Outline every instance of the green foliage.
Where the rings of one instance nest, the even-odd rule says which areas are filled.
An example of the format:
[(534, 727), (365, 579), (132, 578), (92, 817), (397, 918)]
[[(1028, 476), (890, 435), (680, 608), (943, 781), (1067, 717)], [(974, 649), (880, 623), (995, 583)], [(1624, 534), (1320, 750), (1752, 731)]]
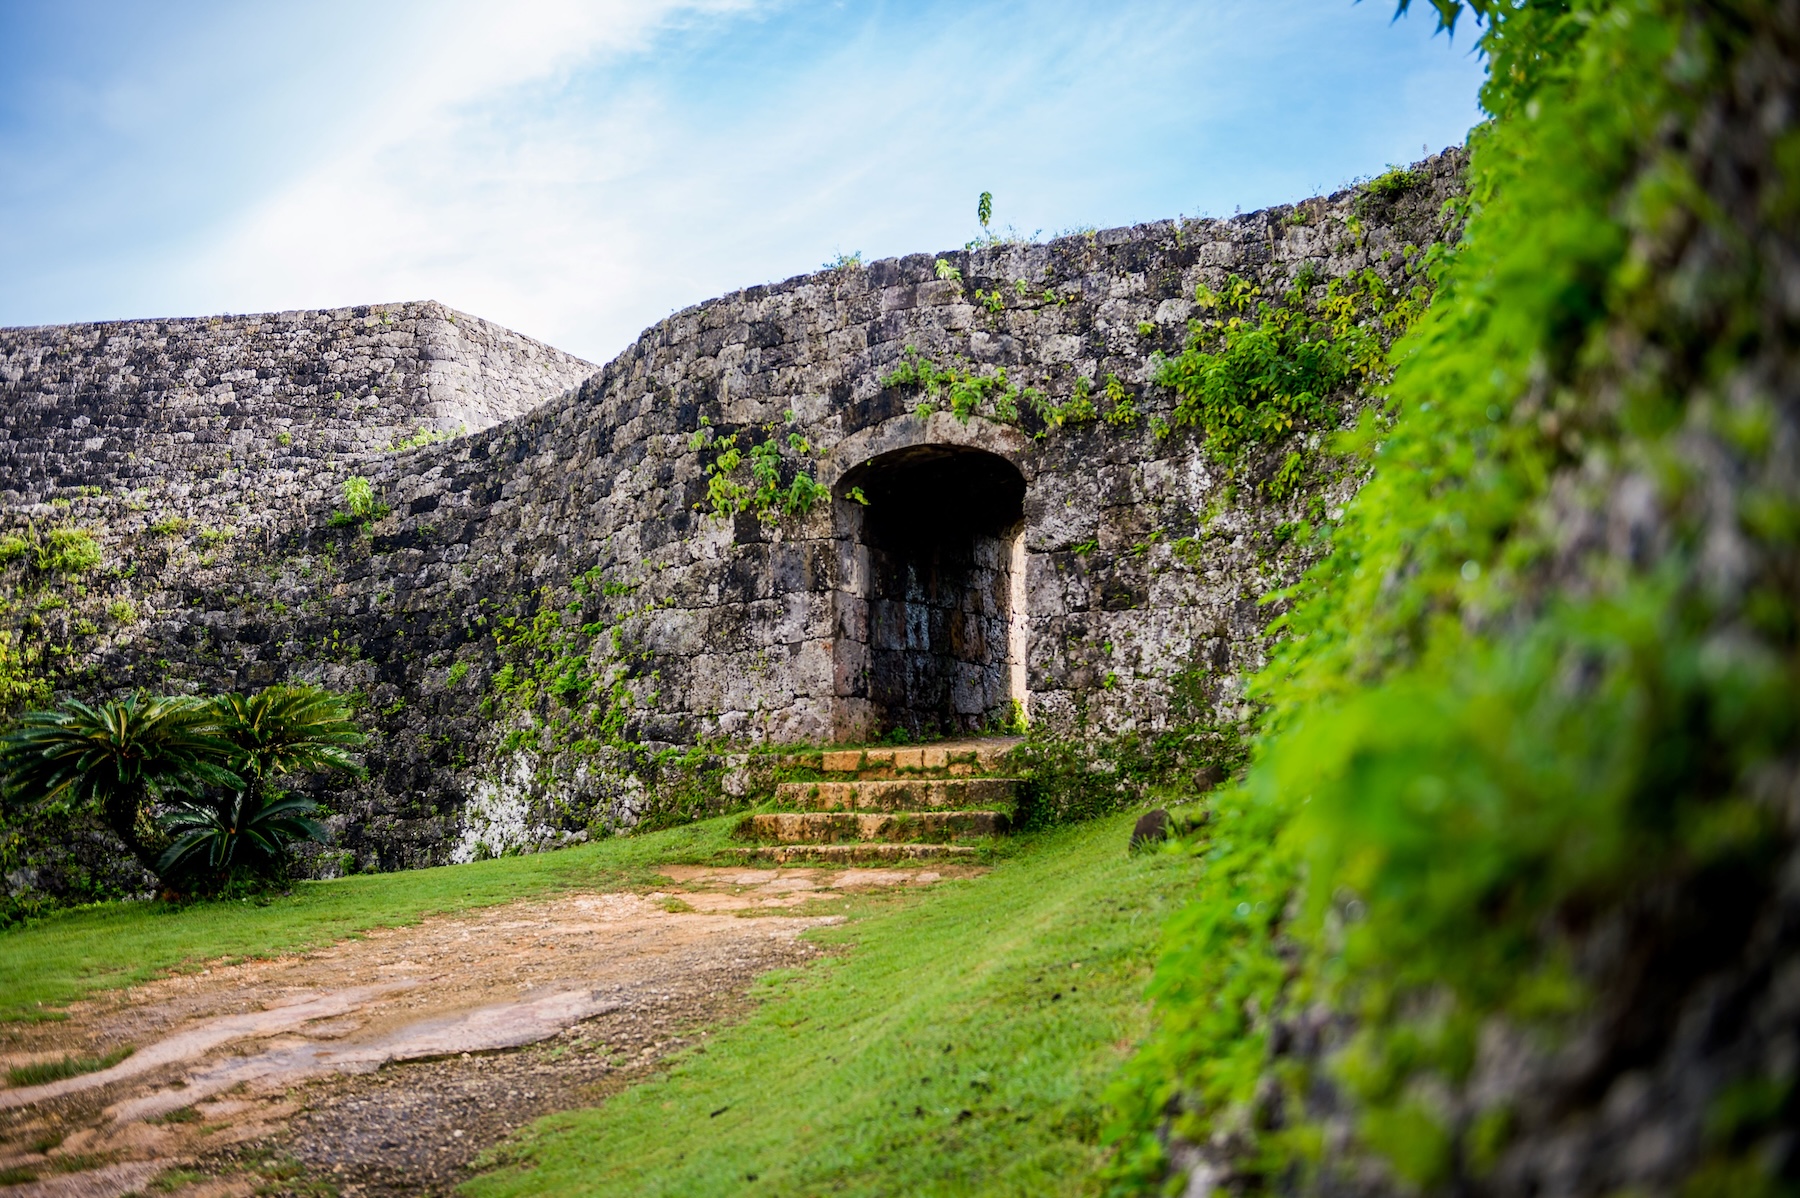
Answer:
[(992, 217), (993, 205), (992, 193), (984, 190), (978, 198), (977, 213), (978, 222), (985, 231), (989, 225)]
[[(1260, 288), (1241, 276), (1231, 275), (1222, 293), (1200, 287), (1196, 298), (1209, 316), (1195, 322), (1188, 350), (1173, 359), (1156, 359), (1154, 382), (1177, 392), (1171, 418), (1154, 417), (1150, 424), (1160, 438), (1186, 426), (1199, 429), (1216, 459), (1230, 460), (1247, 446), (1279, 441), (1301, 427), (1335, 424), (1339, 403), (1352, 383), (1364, 383), (1385, 365), (1384, 346), (1420, 313), (1429, 290), (1422, 281), (1400, 295), (1370, 269), (1320, 285), (1316, 270), (1303, 270), (1277, 304), (1262, 301)], [(1137, 398), (1119, 378), (1108, 374), (1103, 390), (1105, 409), (1096, 405), (1094, 380), (1078, 375), (1061, 404), (1040, 389), (1012, 383), (1005, 367), (973, 368), (966, 363), (939, 364), (908, 345), (896, 366), (881, 378), (884, 387), (911, 387), (921, 392), (913, 412), (924, 419), (944, 407), (963, 422), (976, 415), (1011, 425), (1038, 425), (1035, 436), (1098, 421), (1115, 430), (1132, 429), (1140, 417)], [(1004, 291), (976, 290), (975, 300), (996, 314), (1004, 308)], [(1278, 486), (1297, 483), (1292, 469)]]
[(1365, 193), (1387, 200), (1392, 200), (1426, 181), (1424, 174), (1404, 166), (1390, 165), (1386, 171), (1365, 183), (1363, 189)]
[(202, 785), (235, 785), (239, 780), (223, 763), (230, 746), (217, 736), (211, 706), (196, 698), (134, 695), (92, 706), (70, 699), (55, 710), (30, 712), (0, 739), (0, 793), (11, 816), (21, 807), (94, 811), (147, 866), (155, 862), (154, 832), (147, 827), (146, 801), (192, 792)]
[[(544, 587), (516, 614), (477, 618), (491, 627), (499, 668), (492, 674), (482, 714), (510, 716), (513, 725), (506, 734), (502, 751), (529, 749), (538, 753), (546, 771), (552, 754), (567, 750), (587, 752), (604, 747), (633, 752), (641, 748), (629, 736), (629, 720), (638, 700), (631, 681), (649, 655), (633, 646), (626, 634), (627, 625), (659, 608), (656, 600), (640, 600), (624, 606), (607, 604), (602, 617), (583, 624), (580, 600), (557, 606), (552, 588)], [(597, 567), (574, 579), (570, 588), (585, 600), (630, 598), (639, 588), (637, 583), (606, 579)]]
[(254, 786), (266, 784), (271, 779), (294, 772), (361, 772), (361, 766), (350, 751), (366, 743), (343, 697), (317, 687), (291, 684), (271, 686), (253, 695), (225, 694), (213, 699), (213, 729), (232, 746), (229, 764), (233, 772)]
[[(764, 440), (751, 445), (747, 454), (739, 444), (739, 432), (716, 438), (704, 417), (700, 428), (690, 437), (690, 447), (697, 452), (711, 451), (713, 457), (702, 466), (707, 482), (706, 506), (721, 517), (741, 512), (753, 513), (763, 522), (803, 516), (830, 498), (829, 488), (818, 482), (804, 461), (813, 451), (808, 439), (794, 431), (781, 438), (773, 427), (766, 429)], [(749, 478), (744, 480), (740, 472), (747, 462)], [(791, 457), (783, 454), (784, 445)]]
[(436, 430), (422, 424), (405, 438), (397, 438), (389, 447), (389, 452), (402, 452), (412, 449), (453, 440), (465, 433), (467, 429), (460, 425), (456, 429)]
[(32, 671), (14, 643), (14, 633), (0, 628), (0, 711), (12, 710), (21, 706), (46, 701), (50, 693), (47, 681)]
[[(1472, 1096), (1454, 1119), (1431, 1095), (1456, 1092), (1469, 1075), (1480, 1029), (1504, 1024), (1553, 1044), (1595, 1000), (1572, 963), (1576, 932), (1639, 893), (1767, 885), (1785, 834), (1754, 789), (1800, 741), (1800, 652), (1793, 611), (1791, 523), (1792, 485), (1754, 399), (1733, 388), (1765, 309), (1755, 254), (1732, 252), (1747, 232), (1717, 207), (1672, 145), (1683, 145), (1699, 98), (1727, 87), (1756, 5), (1735, 16), (1653, 0), (1507, 5), (1433, 0), (1445, 26), (1467, 7), (1486, 20), (1488, 125), (1474, 135), (1468, 223), (1430, 309), (1392, 350), (1391, 429), (1370, 420), (1343, 445), (1373, 461), (1373, 477), (1348, 509), (1326, 560), (1290, 593), (1282, 643), (1251, 689), (1266, 711), (1256, 762), (1243, 786), (1219, 795), (1209, 835), (1191, 847), (1207, 864), (1194, 903), (1172, 923), (1153, 989), (1162, 1023), (1115, 1091), (1115, 1181), (1120, 1192), (1161, 1192), (1167, 1160), (1159, 1128), (1193, 1144), (1219, 1145), (1227, 1138), (1253, 1192), (1374, 1155), (1412, 1185), (1461, 1189), (1503, 1150), (1509, 1112)], [(1591, 477), (1599, 488), (1632, 469), (1658, 481), (1667, 543), (1640, 559), (1559, 557), (1554, 480)], [(1700, 579), (1702, 477), (1684, 449), (1706, 439), (1709, 480), (1787, 477), (1786, 489), (1752, 483), (1731, 515), (1748, 560), (1783, 564), (1736, 596)], [(1275, 1019), (1323, 1003), (1354, 1021), (1351, 1042), (1331, 1061), (1271, 1058)], [(1766, 1160), (1750, 1148), (1705, 1164), (1692, 1191), (1770, 1192)], [(1322, 1159), (1307, 1103), (1329, 1082), (1350, 1106), (1357, 1138)], [(1245, 388), (1245, 419), (1217, 424), (1260, 430), (1272, 397), (1316, 388)], [(1671, 266), (1698, 243), (1722, 248), (1701, 267), (1704, 289)], [(1742, 1144), (1776, 1133), (1780, 1113), (1754, 1113)], [(1383, 175), (1376, 193), (1413, 185)], [(1269, 1120), (1271, 1092), (1288, 1117)]]
[[(105, 568), (105, 554), (93, 531), (73, 525), (60, 525), (41, 531), (35, 523), (27, 523), (22, 529), (0, 536), (0, 714), (47, 701), (56, 681), (67, 674), (76, 660), (74, 638), (97, 635), (105, 605), (92, 579)], [(112, 569), (114, 576), (128, 577), (132, 570)]]
[(134, 1051), (133, 1047), (125, 1046), (98, 1056), (65, 1056), (53, 1061), (38, 1062), (11, 1067), (7, 1070), (7, 1082), (14, 1087), (34, 1086), (109, 1069), (127, 1059)]
[(657, 1075), (592, 1108), (553, 1115), (525, 1130), (489, 1158), (493, 1172), (465, 1184), (476, 1198), (532, 1193), (651, 1196), (738, 1194), (1069, 1196), (1090, 1194), (1107, 1149), (1097, 1141), (1099, 1087), (1116, 1066), (1118, 1046), (1146, 1028), (1141, 992), (1159, 924), (1200, 875), (1194, 862), (1174, 853), (1126, 854), (1131, 815), (1018, 837), (1011, 854), (981, 878), (941, 880), (929, 889), (859, 897), (847, 906), (848, 922), (811, 933), (831, 951), (804, 970), (779, 972), (758, 984), (747, 1016), (662, 1064)]
[(1188, 349), (1160, 365), (1154, 381), (1178, 393), (1171, 421), (1173, 428), (1193, 427), (1201, 432), (1211, 454), (1226, 460), (1248, 445), (1279, 441), (1298, 428), (1332, 424), (1338, 414), (1342, 391), (1353, 381), (1366, 379), (1383, 364), (1384, 335), (1417, 314), (1424, 292), (1401, 299), (1371, 270), (1346, 278), (1334, 279), (1319, 292), (1313, 279), (1302, 277), (1274, 304), (1261, 299), (1262, 289), (1241, 276), (1231, 275), (1221, 292), (1199, 287), (1196, 298), (1203, 311), (1215, 314), (1196, 320)]
[(1108, 374), (1104, 392), (1110, 406), (1104, 417), (1105, 424), (1114, 428), (1126, 428), (1134, 425), (1139, 415), (1134, 398), (1128, 389), (1113, 375)]
[(351, 514), (360, 518), (368, 516), (374, 507), (374, 492), (370, 480), (362, 476), (351, 476), (342, 483), (341, 498), (345, 507)]
[(349, 526), (369, 523), (385, 517), (392, 509), (378, 500), (371, 480), (363, 476), (349, 476), (342, 484), (340, 494), (343, 508), (333, 515), (329, 523), (335, 526)]
[(1275, 473), (1265, 484), (1264, 489), (1269, 498), (1278, 502), (1291, 497), (1299, 490), (1303, 482), (1305, 461), (1303, 454), (1298, 451), (1289, 453)]
[[(162, 876), (192, 878), (204, 860), (221, 876), (242, 865), (280, 863), (280, 837), (318, 831), (305, 817), (312, 805), (307, 799), (264, 800), (269, 779), (291, 772), (358, 768), (346, 751), (363, 742), (340, 698), (309, 686), (273, 686), (253, 696), (225, 695), (209, 701), (188, 697), (134, 695), (94, 706), (71, 700), (54, 710), (30, 712), (0, 739), (0, 782), (10, 825), (29, 812), (59, 820), (89, 812), (97, 814), (146, 866)], [(153, 800), (174, 806), (158, 827), (151, 822), (146, 805)]]
[(288, 844), (304, 839), (324, 843), (328, 840), (326, 829), (311, 817), (320, 810), (314, 799), (248, 787), (210, 800), (178, 801), (159, 821), (162, 830), (174, 839), (157, 861), (158, 876), (195, 889), (213, 891), (240, 877), (264, 878), (279, 874), (284, 868)]
[(10, 533), (0, 538), (0, 565), (21, 560), (27, 561), (39, 571), (46, 574), (54, 573), (73, 577), (91, 572), (102, 564), (104, 553), (93, 533), (85, 528), (69, 526), (55, 527), (40, 535), (34, 526), (28, 525), (23, 533)]
[(883, 387), (914, 387), (924, 396), (915, 406), (915, 413), (925, 419), (940, 405), (947, 404), (952, 414), (963, 423), (976, 413), (1004, 423), (1018, 423), (1023, 406), (1036, 406), (1046, 402), (1043, 394), (1034, 388), (1022, 388), (1010, 383), (1003, 366), (983, 375), (965, 367), (941, 367), (909, 345), (903, 350), (900, 363), (881, 380)]

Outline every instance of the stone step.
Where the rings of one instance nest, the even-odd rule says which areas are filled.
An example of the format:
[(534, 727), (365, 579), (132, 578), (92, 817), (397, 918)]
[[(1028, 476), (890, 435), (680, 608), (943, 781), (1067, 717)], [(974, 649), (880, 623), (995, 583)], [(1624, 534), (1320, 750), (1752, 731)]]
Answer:
[(1006, 831), (1008, 817), (999, 811), (947, 811), (863, 813), (848, 812), (780, 812), (749, 815), (738, 827), (737, 835), (784, 844), (818, 844), (843, 841), (880, 842), (939, 842), (961, 837), (995, 835)]
[(949, 776), (972, 776), (1005, 768), (1009, 755), (1024, 741), (1015, 737), (993, 737), (976, 740), (954, 741), (916, 747), (880, 747), (811, 751), (784, 756), (781, 763), (819, 770), (824, 773), (880, 777), (913, 774)]
[(792, 810), (823, 812), (840, 811), (926, 811), (982, 808), (1011, 812), (1016, 809), (1021, 780), (1012, 778), (971, 778), (963, 779), (874, 779), (780, 784), (776, 791), (776, 805)]
[(861, 864), (931, 859), (973, 857), (977, 851), (971, 846), (947, 844), (898, 844), (877, 842), (849, 844), (773, 845), (732, 850), (740, 859), (778, 864), (800, 863)]

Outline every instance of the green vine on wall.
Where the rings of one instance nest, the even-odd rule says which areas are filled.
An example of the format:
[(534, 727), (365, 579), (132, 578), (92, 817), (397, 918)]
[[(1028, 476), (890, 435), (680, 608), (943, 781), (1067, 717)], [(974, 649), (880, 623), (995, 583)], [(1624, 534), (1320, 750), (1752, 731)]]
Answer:
[(1067, 400), (1059, 405), (1042, 389), (1014, 384), (1003, 366), (979, 372), (958, 358), (958, 365), (942, 366), (910, 345), (903, 350), (900, 363), (880, 380), (883, 387), (915, 387), (921, 394), (912, 413), (926, 420), (942, 407), (965, 424), (975, 414), (1009, 425), (1022, 425), (1028, 412), (1044, 425), (1037, 435), (1062, 427), (1103, 421), (1114, 428), (1131, 426), (1139, 416), (1131, 391), (1112, 374), (1100, 390), (1108, 406), (1103, 413), (1094, 401), (1094, 380), (1079, 375)]
[[(702, 467), (708, 485), (704, 505), (721, 518), (742, 512), (754, 513), (762, 522), (802, 516), (830, 498), (829, 488), (818, 482), (803, 460), (814, 451), (808, 439), (795, 431), (780, 438), (772, 425), (766, 429), (764, 439), (743, 448), (738, 431), (721, 437), (715, 435), (707, 418), (701, 417), (700, 428), (693, 433), (688, 444), (697, 454), (710, 450), (714, 456)], [(784, 445), (793, 458), (784, 458)]]
[(656, 610), (657, 601), (642, 601), (584, 622), (582, 616), (596, 595), (622, 599), (637, 592), (637, 584), (602, 579), (602, 570), (595, 566), (570, 582), (576, 597), (559, 605), (550, 586), (538, 589), (536, 610), (505, 615), (482, 612), (474, 620), (492, 636), (498, 666), (488, 681), (481, 709), (486, 718), (532, 716), (536, 725), (514, 727), (502, 745), (503, 752), (519, 749), (636, 747), (625, 734), (636, 700), (630, 685), (633, 662), (641, 657), (628, 644), (624, 629), (629, 620)]
[(128, 610), (89, 593), (88, 578), (103, 567), (105, 553), (91, 530), (70, 524), (40, 530), (29, 522), (22, 529), (0, 536), (0, 625), (0, 684), (0, 712), (48, 702), (54, 681), (62, 673), (64, 660), (74, 653), (76, 639), (98, 635), (100, 617), (121, 624)]
[(1386, 343), (1421, 313), (1429, 293), (1422, 283), (1401, 296), (1369, 268), (1328, 282), (1316, 297), (1318, 274), (1305, 268), (1277, 303), (1262, 300), (1263, 288), (1236, 274), (1230, 275), (1221, 291), (1198, 287), (1195, 300), (1206, 315), (1192, 321), (1189, 345), (1180, 356), (1155, 363), (1154, 381), (1177, 394), (1169, 429), (1196, 428), (1213, 456), (1226, 459), (1249, 445), (1279, 442), (1297, 429), (1334, 423), (1336, 395), (1349, 383), (1364, 381), (1382, 367)]

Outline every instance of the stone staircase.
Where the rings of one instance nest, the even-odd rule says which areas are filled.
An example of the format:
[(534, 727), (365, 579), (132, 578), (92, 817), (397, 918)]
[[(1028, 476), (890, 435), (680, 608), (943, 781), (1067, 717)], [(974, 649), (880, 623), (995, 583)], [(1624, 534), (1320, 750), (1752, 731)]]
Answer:
[(1021, 741), (1017, 738), (992, 737), (909, 748), (846, 749), (788, 756), (784, 764), (817, 774), (817, 780), (785, 782), (777, 786), (775, 811), (747, 815), (736, 834), (758, 844), (738, 851), (746, 859), (776, 863), (865, 864), (975, 856), (976, 847), (964, 841), (1006, 833), (1017, 809), (1021, 780), (1004, 775), (1008, 756)]

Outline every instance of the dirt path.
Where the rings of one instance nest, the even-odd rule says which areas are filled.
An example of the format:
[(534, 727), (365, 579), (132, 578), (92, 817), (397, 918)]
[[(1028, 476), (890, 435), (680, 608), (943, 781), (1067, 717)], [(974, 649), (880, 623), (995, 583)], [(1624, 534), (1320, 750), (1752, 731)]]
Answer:
[(742, 1010), (750, 981), (771, 969), (805, 961), (819, 950), (799, 937), (857, 890), (926, 886), (957, 869), (752, 869), (669, 867), (669, 888), (653, 893), (576, 894), (376, 931), (318, 952), (179, 975), (73, 1006), (68, 1021), (10, 1027), (2, 1066), (133, 1047), (133, 1054), (108, 1070), (28, 1088), (0, 1088), (0, 1198), (109, 1198), (151, 1190), (192, 1196), (312, 1190), (322, 1181), (344, 1195), (441, 1194), (471, 1174), (474, 1159), (524, 1122), (553, 1111), (592, 1103), (645, 1074), (665, 1054)]

